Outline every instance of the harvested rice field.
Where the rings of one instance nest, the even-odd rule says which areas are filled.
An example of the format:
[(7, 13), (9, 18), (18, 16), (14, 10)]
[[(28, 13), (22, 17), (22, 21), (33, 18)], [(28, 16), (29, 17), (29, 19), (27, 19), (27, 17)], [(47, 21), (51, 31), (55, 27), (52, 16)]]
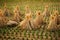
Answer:
[[(60, 40), (60, 0), (0, 0), (0, 40)], [(49, 15), (50, 16), (45, 16), (48, 14), (47, 13), (48, 13)], [(46, 12), (47, 12), (45, 15), (44, 13)], [(55, 13), (57, 14), (54, 14)]]

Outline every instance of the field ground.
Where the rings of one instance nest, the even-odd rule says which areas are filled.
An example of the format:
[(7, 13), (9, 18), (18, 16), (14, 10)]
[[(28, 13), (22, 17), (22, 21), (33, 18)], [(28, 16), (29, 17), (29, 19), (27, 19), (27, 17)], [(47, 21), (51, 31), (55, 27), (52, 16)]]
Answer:
[[(45, 25), (44, 27), (39, 28), (41, 29), (35, 30), (20, 30), (20, 28), (18, 27), (8, 27), (0, 28), (0, 40), (60, 40), (60, 30), (53, 32), (48, 31), (45, 29)], [(5, 1), (7, 4), (7, 6), (12, 13), (13, 13), (13, 11), (16, 5), (19, 5), (21, 13), (23, 13), (24, 15), (25, 11), (24, 9), (25, 5), (29, 5), (30, 9), (31, 9), (32, 13), (35, 13), (36, 10), (41, 10), (43, 12), (45, 4), (48, 4), (49, 5), (49, 9), (52, 13), (52, 10), (58, 9), (59, 13), (60, 11), (60, 2), (59, 4), (60, 0), (43, 0), (45, 1), (41, 0), (28, 0), (30, 1), (26, 0), (15, 0), (11, 1), (13, 0), (9, 0), (3, 1), (5, 0), (0, 0), (0, 8), (3, 9), (3, 5)]]

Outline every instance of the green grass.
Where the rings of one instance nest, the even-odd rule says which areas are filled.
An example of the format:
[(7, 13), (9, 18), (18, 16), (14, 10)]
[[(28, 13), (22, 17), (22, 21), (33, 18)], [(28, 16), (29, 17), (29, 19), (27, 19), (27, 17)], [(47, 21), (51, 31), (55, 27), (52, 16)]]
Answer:
[(27, 5), (28, 4), (32, 12), (35, 13), (36, 10), (41, 10), (43, 12), (45, 4), (48, 4), (49, 5), (49, 9), (51, 12), (54, 8), (58, 8), (56, 9), (60, 10), (59, 6), (60, 8), (60, 2), (59, 4), (60, 0), (43, 0), (45, 1), (41, 0), (28, 0), (30, 1), (26, 0), (12, 0), (14, 1), (10, 0), (5, 0), (7, 1), (3, 0), (0, 0), (0, 8), (2, 8), (3, 10), (4, 4), (5, 1), (7, 4), (7, 6), (12, 13), (16, 5), (19, 5), (21, 13), (25, 13), (25, 8), (24, 10), (25, 5)]

